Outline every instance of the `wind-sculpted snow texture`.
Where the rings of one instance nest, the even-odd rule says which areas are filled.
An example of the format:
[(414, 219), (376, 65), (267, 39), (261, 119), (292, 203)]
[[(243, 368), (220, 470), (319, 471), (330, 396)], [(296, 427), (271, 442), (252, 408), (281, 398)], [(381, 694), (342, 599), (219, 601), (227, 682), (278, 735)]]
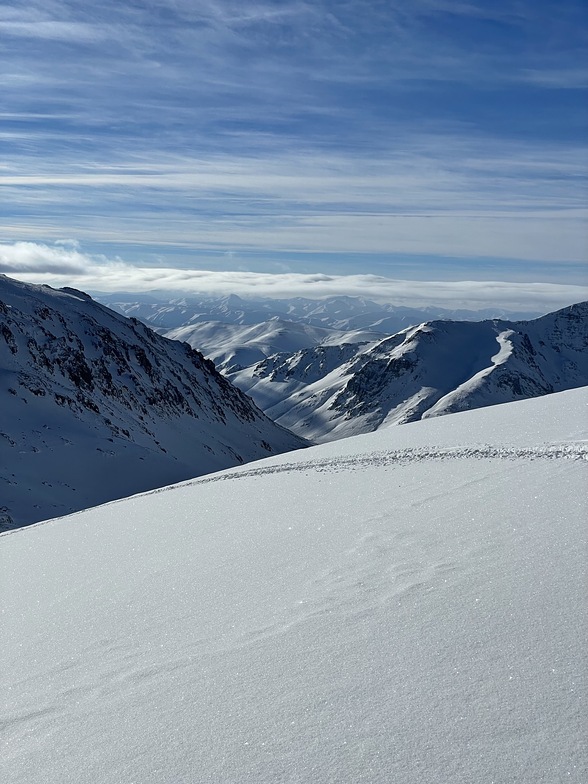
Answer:
[(190, 477), (303, 446), (302, 441), (267, 419), (242, 392), (232, 386), (200, 353), (183, 344), (159, 336), (139, 322), (122, 317), (78, 291), (28, 285), (0, 277), (0, 530), (26, 524)]
[(322, 346), (271, 356), (251, 367), (227, 373), (228, 377), (255, 400), (273, 420), (315, 441), (327, 441), (433, 416), (543, 395), (588, 384), (588, 303), (581, 303), (535, 320), (518, 322), (497, 320), (479, 322), (435, 321), (408, 328), (395, 335), (367, 345)]
[(418, 422), (272, 458), (0, 535), (4, 591), (0, 680), (3, 698), (3, 780), (13, 783), (142, 784), (277, 784), (358, 784), (585, 783), (588, 779), (585, 720), (588, 674), (586, 651), (588, 388)]

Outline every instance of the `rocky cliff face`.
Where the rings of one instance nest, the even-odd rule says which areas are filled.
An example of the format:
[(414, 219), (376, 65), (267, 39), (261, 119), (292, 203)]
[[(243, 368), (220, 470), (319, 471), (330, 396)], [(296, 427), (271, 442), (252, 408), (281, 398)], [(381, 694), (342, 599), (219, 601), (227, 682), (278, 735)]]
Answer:
[(240, 391), (216, 371), (213, 364), (186, 344), (160, 337), (138, 321), (120, 316), (79, 291), (22, 284), (0, 275), (0, 480), (4, 485), (0, 505), (0, 526), (6, 528), (62, 514), (112, 499), (305, 445), (300, 439), (273, 423)]

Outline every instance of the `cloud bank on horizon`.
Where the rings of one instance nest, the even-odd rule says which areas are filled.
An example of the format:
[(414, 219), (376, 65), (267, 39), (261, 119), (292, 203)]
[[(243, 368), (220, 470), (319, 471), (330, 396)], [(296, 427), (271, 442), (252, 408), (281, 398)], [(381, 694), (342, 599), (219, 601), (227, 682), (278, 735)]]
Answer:
[(582, 0), (521, 0), (515, 4), (504, 0), (428, 0), (375, 2), (328, 0), (107, 0), (97, 5), (65, 0), (7, 0), (0, 9), (2, 87), (0, 183), (3, 193), (0, 242), (46, 244), (73, 235), (90, 252), (152, 267), (245, 266), (250, 272), (411, 275), (424, 279), (497, 277), (502, 280), (584, 284), (586, 259), (587, 105), (586, 9)]
[(123, 292), (153, 292), (175, 294), (226, 295), (237, 294), (243, 297), (261, 297), (284, 298), (295, 297), (320, 298), (337, 295), (358, 296), (409, 307), (422, 307), (430, 305), (477, 310), (488, 307), (534, 312), (546, 312), (588, 299), (588, 286), (544, 282), (522, 283), (498, 281), (448, 281), (404, 280), (370, 274), (331, 275), (322, 273), (277, 273), (224, 270), (201, 270), (173, 268), (151, 268), (128, 264), (121, 260), (85, 254), (77, 244), (65, 242), (52, 246), (26, 242), (0, 246), (0, 272), (26, 282), (61, 287), (68, 286), (100, 293)]

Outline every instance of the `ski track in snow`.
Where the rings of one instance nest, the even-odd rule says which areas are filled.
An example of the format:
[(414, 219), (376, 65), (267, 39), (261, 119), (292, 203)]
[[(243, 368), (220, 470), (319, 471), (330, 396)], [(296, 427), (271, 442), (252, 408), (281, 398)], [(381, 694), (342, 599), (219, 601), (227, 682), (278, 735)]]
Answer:
[[(296, 463), (287, 463), (276, 466), (269, 466), (189, 480), (186, 485), (204, 484), (270, 474), (298, 472), (330, 472), (376, 466), (383, 467), (394, 465), (402, 465), (429, 460), (473, 459), (482, 460), (498, 459), (503, 460), (571, 459), (576, 460), (588, 460), (588, 445), (580, 444), (564, 444), (530, 448), (521, 448), (495, 447), (488, 445), (477, 447), (433, 448), (409, 448), (398, 450), (386, 450), (379, 452), (335, 458), (318, 459)], [(155, 493), (169, 491), (170, 486), (151, 491)]]
[[(475, 447), (429, 448), (408, 448), (355, 455), (344, 457), (318, 459), (247, 469), (232, 473), (226, 472), (210, 476), (201, 477), (148, 491), (139, 495), (152, 495), (172, 491), (178, 487), (186, 487), (211, 483), (237, 480), (250, 477), (261, 477), (267, 475), (298, 472), (305, 473), (329, 473), (373, 467), (387, 467), (425, 461), (439, 461), (472, 459), (479, 460), (554, 460), (559, 459), (588, 461), (588, 443), (567, 443), (565, 444), (553, 444), (539, 447), (497, 447), (486, 445)], [(55, 520), (82, 514), (85, 510), (64, 516), (60, 516), (31, 525), (6, 531), (0, 533), (0, 537), (19, 533), (46, 524)], [(123, 498), (114, 500), (101, 505), (105, 507), (123, 502), (128, 499)]]

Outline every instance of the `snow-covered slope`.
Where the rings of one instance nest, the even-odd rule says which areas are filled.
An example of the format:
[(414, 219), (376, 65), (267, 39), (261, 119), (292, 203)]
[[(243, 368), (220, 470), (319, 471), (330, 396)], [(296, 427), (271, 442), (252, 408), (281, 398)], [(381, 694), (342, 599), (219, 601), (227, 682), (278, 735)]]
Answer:
[(588, 303), (580, 303), (534, 320), (517, 322), (497, 320), (479, 322), (453, 321), (426, 322), (367, 346), (351, 345), (320, 347), (272, 356), (252, 367), (226, 373), (234, 383), (249, 394), (272, 419), (315, 441), (328, 440), (372, 431), (380, 427), (448, 413), (542, 395), (588, 384)]
[(274, 458), (6, 534), (1, 537), (3, 629), (0, 639), (3, 710), (3, 780), (15, 784), (75, 783), (80, 784), (230, 784), (403, 783), (584, 784), (588, 779), (584, 718), (587, 693), (586, 562), (588, 390), (575, 391), (423, 421)]
[(359, 344), (374, 344), (381, 340), (381, 334), (362, 330), (343, 331), (312, 326), (307, 324), (275, 318), (258, 324), (245, 326), (214, 321), (189, 325), (170, 330), (164, 333), (168, 338), (187, 342), (214, 362), (217, 369), (225, 374), (234, 373), (276, 354), (292, 353), (322, 345)]
[(76, 291), (28, 285), (0, 277), (0, 529), (26, 524), (265, 456), (303, 446), (301, 440), (271, 422), (246, 397), (215, 370), (212, 364), (186, 345), (160, 337), (139, 322), (126, 319)]

